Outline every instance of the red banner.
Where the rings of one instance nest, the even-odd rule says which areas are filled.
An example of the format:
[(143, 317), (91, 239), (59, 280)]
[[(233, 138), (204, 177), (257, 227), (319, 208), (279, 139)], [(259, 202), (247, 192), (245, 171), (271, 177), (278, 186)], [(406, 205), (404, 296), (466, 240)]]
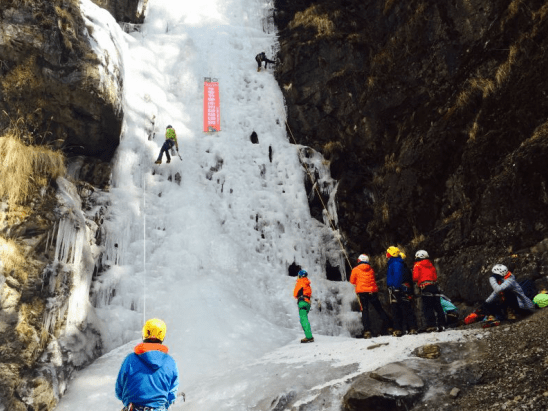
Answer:
[(205, 79), (204, 84), (204, 132), (216, 132), (221, 130), (220, 125), (220, 110), (219, 87), (219, 83), (216, 81), (210, 81), (210, 79)]

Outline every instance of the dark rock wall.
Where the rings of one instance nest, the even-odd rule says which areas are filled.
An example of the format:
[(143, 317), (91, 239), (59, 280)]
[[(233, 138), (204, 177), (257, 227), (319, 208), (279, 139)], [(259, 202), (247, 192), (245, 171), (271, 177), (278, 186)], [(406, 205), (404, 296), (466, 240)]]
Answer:
[(125, 23), (142, 24), (144, 20), (147, 8), (148, 0), (91, 0), (97, 5), (107, 10), (115, 17), (116, 21)]
[(452, 297), (474, 303), (488, 294), (487, 270), (496, 262), (506, 263), (521, 278), (539, 279), (548, 274), (547, 249), (542, 241), (548, 237), (548, 204), (546, 158), (548, 154), (548, 84), (544, 73), (548, 72), (548, 2), (544, 1), (431, 0), (317, 1), (277, 0), (275, 16), (280, 36), (277, 76), (287, 104), (288, 124), (298, 143), (319, 150), (330, 162), (332, 176), (340, 181), (337, 195), (339, 223), (352, 261), (360, 252), (370, 253), (382, 274), (385, 248), (396, 243), (406, 250), (411, 265), (415, 250), (425, 248), (436, 261), (444, 290)]

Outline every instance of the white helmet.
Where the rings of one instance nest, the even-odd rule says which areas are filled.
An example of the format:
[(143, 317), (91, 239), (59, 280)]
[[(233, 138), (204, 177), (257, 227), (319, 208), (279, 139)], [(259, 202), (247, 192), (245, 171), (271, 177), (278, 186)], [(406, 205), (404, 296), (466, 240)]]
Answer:
[(501, 275), (502, 276), (506, 275), (508, 272), (508, 268), (504, 265), (500, 264), (496, 264), (492, 269), (492, 273)]
[(429, 257), (428, 253), (424, 250), (418, 250), (415, 255), (415, 259), (425, 259), (429, 258)]
[(358, 257), (358, 262), (369, 262), (369, 257), (367, 255), (363, 254)]

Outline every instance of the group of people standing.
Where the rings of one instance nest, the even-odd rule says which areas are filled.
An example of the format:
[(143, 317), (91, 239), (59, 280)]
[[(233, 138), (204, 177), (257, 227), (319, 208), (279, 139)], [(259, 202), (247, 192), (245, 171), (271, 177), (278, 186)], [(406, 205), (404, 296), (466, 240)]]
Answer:
[[(375, 310), (381, 322), (380, 335), (392, 335), (398, 338), (406, 333), (412, 335), (418, 333), (417, 319), (414, 311), (415, 283), (418, 289), (421, 300), (425, 326), (421, 330), (426, 332), (443, 331), (446, 327), (472, 323), (481, 320), (484, 328), (499, 325), (501, 321), (512, 320), (529, 315), (534, 308), (543, 308), (548, 306), (548, 290), (544, 289), (537, 294), (534, 285), (531, 290), (525, 285), (530, 279), (519, 283), (504, 264), (496, 264), (492, 267), (489, 282), (493, 290), (481, 306), (462, 320), (459, 320), (458, 310), (439, 289), (437, 272), (425, 250), (418, 250), (415, 254), (415, 260), (412, 271), (405, 264), (405, 254), (396, 247), (391, 245), (386, 251), (387, 264), (386, 283), (391, 311), (391, 318), (384, 310), (378, 296), (379, 291), (374, 270), (370, 263), (369, 256), (363, 253), (357, 258), (358, 265), (351, 270), (350, 283), (354, 285), (361, 311), (363, 330), (363, 337), (367, 339), (372, 337), (371, 323), (369, 312), (370, 307)], [(301, 342), (305, 343), (314, 341), (307, 316), (310, 309), (311, 287), (305, 270), (301, 270), (294, 291), (294, 297), (298, 299), (299, 314), (305, 337)]]
[[(372, 338), (369, 305), (376, 311), (382, 323), (381, 334), (390, 334), (397, 337), (401, 336), (406, 332), (410, 334), (417, 334), (417, 320), (413, 309), (414, 291), (413, 283), (416, 283), (421, 292), (423, 312), (425, 320), (427, 333), (445, 329), (446, 323), (446, 316), (441, 301), (441, 295), (437, 285), (437, 272), (426, 251), (420, 250), (416, 252), (413, 272), (410, 271), (405, 262), (405, 254), (396, 247), (391, 246), (386, 251), (387, 264), (388, 268), (386, 278), (392, 317), (388, 316), (382, 306), (378, 296), (379, 289), (375, 277), (375, 272), (370, 263), (368, 255), (363, 254), (358, 257), (358, 265), (351, 271), (350, 281), (355, 287), (362, 314), (363, 338)], [(299, 316), (305, 335), (301, 342), (306, 343), (314, 341), (310, 328), (308, 317), (312, 292), (308, 275), (304, 269), (298, 272), (298, 277), (294, 290), (294, 297), (298, 300)]]
[(369, 314), (369, 304), (376, 311), (382, 323), (381, 334), (391, 334), (397, 337), (401, 336), (406, 332), (410, 334), (417, 334), (417, 320), (414, 312), (413, 303), (415, 295), (413, 283), (416, 283), (421, 292), (423, 312), (427, 332), (442, 330), (446, 327), (445, 313), (441, 304), (439, 290), (437, 284), (437, 272), (426, 251), (422, 250), (417, 251), (415, 255), (415, 262), (412, 273), (405, 263), (405, 254), (396, 247), (392, 246), (386, 250), (387, 266), (386, 282), (391, 310), (392, 318), (387, 315), (382, 306), (378, 297), (379, 290), (375, 278), (375, 273), (367, 255), (363, 254), (358, 257), (358, 265), (352, 270), (350, 281), (355, 287), (362, 314), (362, 323), (364, 331), (363, 338), (371, 338), (371, 324)]

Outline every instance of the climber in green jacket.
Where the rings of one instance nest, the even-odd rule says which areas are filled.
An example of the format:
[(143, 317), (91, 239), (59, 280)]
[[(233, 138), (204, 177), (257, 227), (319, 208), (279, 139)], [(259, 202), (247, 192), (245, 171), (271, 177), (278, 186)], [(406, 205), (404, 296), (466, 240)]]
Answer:
[(166, 139), (162, 146), (160, 153), (157, 160), (156, 160), (155, 164), (161, 164), (162, 162), (163, 153), (165, 152), (167, 159), (167, 163), (170, 163), (171, 159), (169, 152), (175, 145), (177, 152), (179, 151), (176, 133), (172, 126), (168, 125), (166, 128), (166, 132), (165, 135)]

